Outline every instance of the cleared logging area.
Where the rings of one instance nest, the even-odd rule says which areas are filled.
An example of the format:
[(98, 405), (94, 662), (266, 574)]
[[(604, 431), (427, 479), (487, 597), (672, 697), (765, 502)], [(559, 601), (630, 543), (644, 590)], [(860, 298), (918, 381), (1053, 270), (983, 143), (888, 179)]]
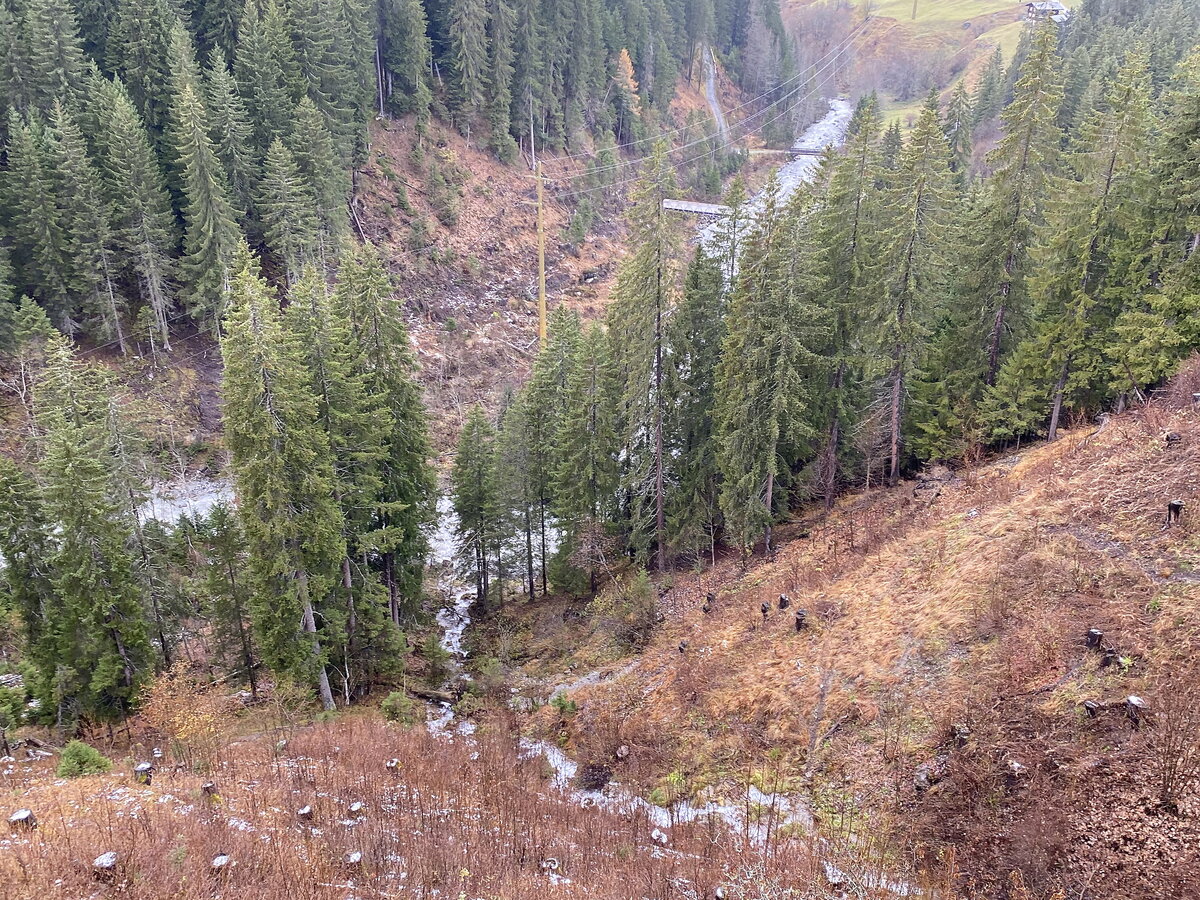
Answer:
[[(504, 731), (451, 740), (365, 718), (297, 731), (281, 748), (272, 737), (228, 745), (208, 775), (159, 773), (148, 786), (135, 783), (129, 771), (68, 781), (47, 779), (46, 762), (4, 766), (5, 789), (28, 791), (20, 800), (37, 814), (38, 828), (13, 832), (0, 842), (0, 898), (70, 898), (118, 896), (152, 900), (386, 897), (543, 898), (710, 898), (722, 887), (727, 897), (778, 896), (764, 891), (793, 889), (793, 897), (833, 896), (826, 865), (808, 836), (776, 834), (766, 847), (751, 847), (716, 821), (657, 830), (644, 813), (581, 807), (550, 787), (544, 761), (519, 759), (516, 734)], [(839, 853), (835, 878), (873, 885), (885, 848), (866, 841), (852, 852)], [(97, 868), (97, 859), (113, 851), (117, 862)]]

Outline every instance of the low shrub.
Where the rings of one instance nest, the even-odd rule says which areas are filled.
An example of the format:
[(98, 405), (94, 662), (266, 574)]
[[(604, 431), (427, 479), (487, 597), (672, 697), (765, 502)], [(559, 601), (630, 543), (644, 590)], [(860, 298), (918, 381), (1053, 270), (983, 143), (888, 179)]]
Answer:
[(111, 761), (93, 747), (79, 740), (73, 740), (63, 749), (56, 772), (58, 777), (73, 778), (88, 775), (104, 774), (110, 772), (112, 765)]

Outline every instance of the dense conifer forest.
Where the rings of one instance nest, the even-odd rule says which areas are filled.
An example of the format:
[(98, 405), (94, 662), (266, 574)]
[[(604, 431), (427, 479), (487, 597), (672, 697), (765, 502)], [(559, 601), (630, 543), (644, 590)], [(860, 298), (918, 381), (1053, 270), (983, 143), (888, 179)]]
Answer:
[[(965, 461), (1034, 438), (1054, 439), (1067, 424), (1144, 402), (1199, 344), (1200, 63), (1196, 9), (1178, 1), (1087, 0), (1067, 25), (1029, 26), (1011, 64), (994, 57), (973, 89), (931, 90), (910, 129), (885, 123), (875, 94), (860, 96), (844, 146), (827, 149), (815, 180), (785, 200), (770, 181), (758, 206), (735, 176), (717, 238), (695, 247), (662, 202), (680, 192), (667, 128), (669, 101), (705, 46), (768, 108), (803, 71), (774, 5), (754, 2), (318, 2), (176, 3), (148, 0), (93, 4), (27, 0), (0, 5), (4, 164), (0, 179), (0, 336), (17, 454), (0, 462), (0, 536), (5, 607), (39, 718), (62, 725), (119, 720), (133, 709), (141, 684), (172, 661), (187, 622), (203, 621), (217, 666), (254, 687), (261, 667), (310, 687), (328, 710), (392, 681), (403, 672), (404, 630), (418, 619), (437, 489), (400, 284), (352, 225), (357, 179), (376, 116), (410, 116), (418, 133), (442, 119), (507, 163), (538, 154), (642, 162), (624, 204), (629, 249), (602, 322), (558, 307), (529, 381), (495, 408), (470, 410), (448, 478), (461, 562), (484, 605), (555, 591), (591, 595), (628, 562), (660, 570), (773, 550), (772, 525), (807, 504), (831, 504), (845, 489), (892, 483), (924, 463)], [(224, 361), (224, 448), (239, 505), (169, 527), (139, 516), (145, 458), (158, 453), (125, 415), (124, 390), (96, 360), (97, 352), (155, 355), (196, 330), (218, 339)]]

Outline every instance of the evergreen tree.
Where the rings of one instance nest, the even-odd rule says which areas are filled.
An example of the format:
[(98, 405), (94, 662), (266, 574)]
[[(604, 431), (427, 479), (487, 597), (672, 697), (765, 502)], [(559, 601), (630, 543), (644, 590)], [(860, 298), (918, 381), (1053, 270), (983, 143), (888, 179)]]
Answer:
[(149, 131), (152, 143), (157, 147), (165, 147), (165, 136), (172, 95), (170, 86), (172, 29), (179, 23), (170, 0), (119, 0), (108, 47), (108, 57), (105, 61), (106, 68), (120, 78)]
[(549, 315), (547, 344), (536, 359), (524, 403), (513, 414), (525, 416), (523, 428), (530, 443), (529, 468), (535, 495), (542, 588), (546, 592), (548, 583), (547, 566), (554, 503), (555, 473), (560, 460), (557, 440), (566, 410), (567, 388), (580, 339), (580, 323), (577, 315), (560, 305)]
[(8, 149), (8, 165), (4, 180), (4, 198), (12, 226), (16, 259), (25, 286), (44, 306), (57, 327), (66, 332), (73, 332), (78, 326), (77, 298), (71, 289), (72, 275), (68, 251), (68, 237), (63, 231), (59, 215), (59, 188), (50, 159), (44, 130), (37, 120), (28, 123), (18, 120), (11, 125)]
[(717, 465), (721, 476), (720, 504), (726, 527), (726, 537), (745, 553), (762, 533), (766, 552), (772, 552), (771, 525), (777, 500), (776, 483), (787, 448), (802, 446), (812, 435), (809, 377), (818, 360), (813, 349), (821, 335), (821, 317), (811, 300), (811, 286), (801, 268), (795, 240), (801, 237), (800, 221), (811, 199), (801, 191), (785, 211), (778, 208), (778, 183), (774, 178), (767, 188), (765, 206), (741, 259), (739, 279), (731, 297), (727, 331), (716, 376)]
[(311, 193), (302, 179), (294, 158), (289, 149), (277, 138), (268, 150), (258, 194), (257, 206), (261, 220), (266, 246), (284, 266), (289, 285), (297, 281), (303, 268), (315, 261), (318, 227)]
[(99, 333), (106, 339), (115, 339), (122, 353), (128, 353), (123, 320), (127, 312), (127, 304), (117, 284), (118, 266), (115, 234), (112, 228), (112, 209), (104, 195), (102, 180), (88, 153), (82, 132), (60, 105), (54, 109), (50, 154), (56, 169), (60, 190), (61, 217), (67, 251), (72, 263), (75, 291), (84, 298), (82, 311), (85, 318), (100, 322)]
[(198, 320), (208, 319), (215, 325), (223, 307), (223, 296), (228, 287), (234, 256), (241, 239), (228, 198), (224, 172), (210, 138), (206, 111), (199, 97), (189, 85), (176, 96), (172, 116), (175, 123), (173, 142), (183, 173), (185, 235), (180, 270), (187, 283), (189, 312)]
[(473, 406), (467, 415), (458, 443), (451, 476), (452, 507), (456, 518), (455, 532), (461, 568), (474, 579), (477, 602), (487, 602), (490, 584), (490, 561), (495, 533), (496, 494), (493, 480), (495, 431), (480, 406)]
[(965, 85), (965, 81), (960, 80), (951, 96), (944, 123), (944, 130), (949, 144), (951, 169), (957, 175), (960, 184), (964, 184), (970, 170), (973, 146), (972, 141), (972, 126), (974, 115), (971, 100)]
[(614, 358), (624, 384), (621, 413), (628, 468), (622, 474), (628, 502), (632, 545), (643, 554), (653, 545), (657, 569), (664, 571), (667, 563), (666, 530), (667, 479), (665, 451), (666, 404), (664, 355), (667, 323), (675, 303), (677, 230), (663, 209), (663, 200), (674, 194), (674, 172), (669, 163), (665, 142), (657, 142), (635, 194), (630, 217), (630, 242), (634, 250), (623, 263), (617, 278), (614, 303), (609, 308), (609, 333), (614, 347)]
[(339, 273), (334, 304), (349, 322), (362, 354), (359, 358), (368, 393), (382, 402), (381, 418), (385, 434), (385, 452), (381, 462), (382, 490), (374, 505), (374, 530), (360, 535), (361, 542), (379, 556), (384, 584), (388, 591), (390, 613), (396, 624), (416, 609), (422, 597), (422, 581), (428, 549), (425, 529), (434, 518), (435, 481), (428, 461), (430, 456), (425, 410), (415, 378), (416, 367), (401, 307), (390, 284), (383, 261), (375, 247), (363, 246), (344, 262)]
[(717, 450), (713, 419), (716, 404), (715, 377), (725, 336), (725, 275), (718, 260), (699, 248), (687, 270), (681, 301), (669, 327), (670, 365), (671, 455), (676, 461), (677, 481), (667, 513), (673, 544), (699, 558), (704, 551), (715, 557), (715, 539), (719, 524)]
[(46, 709), (56, 709), (55, 685), (64, 635), (65, 613), (49, 577), (54, 541), (37, 483), (6, 457), (0, 457), (0, 551), (6, 562), (0, 573), (0, 594), (19, 616), (23, 639), (22, 656), (28, 663), (27, 690)]
[(983, 312), (985, 358), (982, 367), (983, 383), (994, 384), (1010, 330), (1020, 324), (1027, 311), (1025, 283), (1029, 246), (1043, 209), (1048, 176), (1056, 164), (1060, 138), (1056, 117), (1061, 97), (1056, 48), (1057, 26), (1051, 21), (1038, 30), (1017, 84), (1013, 101), (1003, 112), (1004, 137), (989, 159), (995, 173), (990, 184), (990, 199), (978, 224), (977, 253), (973, 281), (969, 288)]
[(277, 54), (273, 52), (271, 37), (260, 14), (257, 0), (247, 0), (239, 24), (237, 49), (234, 58), (234, 71), (237, 83), (254, 129), (254, 146), (260, 154), (264, 153), (274, 139), (287, 135), (295, 102), (288, 79)]
[[(1058, 201), (1049, 217), (1041, 246), (1034, 251), (1037, 264), (1029, 280), (1035, 306), (1028, 350), (1012, 358), (1009, 367), (1022, 366), (1022, 374), (1006, 373), (1005, 384), (1017, 382), (1029, 385), (1033, 396), (1049, 397), (1047, 437), (1056, 439), (1064, 403), (1103, 384), (1103, 353), (1124, 298), (1137, 302), (1149, 289), (1143, 249), (1150, 244), (1152, 226), (1138, 214), (1147, 207), (1151, 193), (1144, 162), (1149, 142), (1149, 76), (1147, 56), (1138, 52), (1129, 57), (1109, 88), (1104, 108), (1096, 111), (1078, 133), (1065, 163), (1073, 176), (1056, 181)], [(1008, 404), (993, 400), (991, 411), (993, 437), (1020, 433), (1002, 418), (1013, 411)], [(1120, 366), (1118, 378), (1135, 395), (1145, 384)], [(1013, 422), (1019, 429), (1033, 417), (1031, 412)]]
[(45, 112), (49, 111), (56, 101), (66, 101), (77, 98), (86, 69), (75, 15), (68, 0), (28, 0), (24, 7), (20, 34), (23, 84), (19, 95), (26, 98), (31, 105)]
[(169, 320), (174, 301), (172, 279), (175, 263), (172, 254), (176, 241), (174, 217), (166, 190), (163, 175), (144, 128), (131, 101), (120, 82), (112, 82), (97, 75), (92, 79), (90, 97), (98, 119), (96, 143), (108, 201), (114, 213), (115, 238), (123, 256), (135, 274), (141, 298), (149, 307), (164, 348), (169, 349)]
[(230, 193), (230, 198), (243, 222), (248, 221), (254, 213), (253, 187), (256, 181), (257, 165), (251, 149), (253, 130), (245, 104), (238, 92), (237, 84), (230, 71), (223, 50), (213, 50), (205, 76), (203, 96), (211, 130), (210, 135), (216, 154), (223, 166)]
[(931, 91), (909, 140), (901, 153), (895, 185), (883, 200), (885, 215), (879, 259), (881, 293), (876, 312), (875, 342), (879, 350), (877, 360), (886, 362), (885, 378), (888, 392), (889, 446), (889, 480), (894, 484), (900, 473), (907, 380), (921, 349), (929, 310), (945, 289), (941, 278), (947, 233), (946, 223), (951, 196), (950, 152), (940, 122), (937, 89)]
[(250, 613), (252, 601), (248, 579), (243, 576), (247, 560), (245, 536), (236, 513), (225, 504), (218, 504), (197, 525), (197, 542), (203, 556), (203, 581), (208, 604), (208, 614), (213, 624), (218, 648), (226, 659), (229, 670), (244, 672), (253, 699), (258, 697), (258, 655), (253, 640)]
[(830, 381), (827, 389), (817, 391), (814, 400), (822, 406), (818, 417), (824, 436), (819, 454), (816, 489), (829, 507), (836, 497), (849, 461), (849, 435), (860, 424), (864, 403), (859, 386), (862, 380), (864, 329), (864, 312), (878, 293), (877, 278), (879, 269), (871, 264), (877, 247), (873, 238), (879, 226), (882, 202), (879, 149), (880, 117), (877, 100), (872, 96), (861, 103), (855, 114), (845, 156), (835, 161), (827, 160), (817, 182), (824, 194), (813, 223), (818, 251), (815, 267), (820, 276), (822, 304), (828, 311), (830, 330), (824, 353), (831, 361)]
[(516, 157), (517, 148), (509, 130), (512, 100), (515, 14), (513, 9), (506, 0), (491, 0), (488, 32), (490, 52), (489, 69), (490, 82), (489, 119), (491, 130), (491, 148), (502, 161), (510, 162)]
[(340, 589), (329, 605), (340, 610), (344, 634), (338, 671), (342, 673), (347, 703), (371, 684), (397, 655), (396, 633), (389, 611), (389, 595), (368, 566), (366, 556), (379, 515), (389, 504), (383, 497), (382, 465), (386, 454), (387, 423), (386, 396), (369, 391), (372, 385), (362, 352), (343, 307), (330, 301), (322, 275), (310, 267), (293, 287), (284, 321), (294, 343), (301, 348), (313, 393), (317, 401), (317, 424), (326, 434), (333, 462), (332, 493), (340, 508), (346, 552), (341, 561)]
[(302, 349), (284, 332), (276, 304), (243, 251), (243, 260), (233, 280), (222, 351), (225, 362), (223, 416), (254, 588), (252, 613), (264, 659), (280, 673), (315, 685), (324, 709), (334, 709), (325, 648), (341, 640), (318, 603), (331, 594), (338, 581), (345, 552), (342, 514), (333, 498), (334, 470), (327, 434), (317, 426), (318, 405), (304, 367)]
[(1004, 104), (1006, 87), (1006, 79), (1004, 57), (1001, 47), (997, 46), (977, 85), (973, 106), (974, 119), (973, 124), (975, 128), (992, 119), (999, 114)]
[(297, 105), (292, 133), (286, 142), (296, 163), (298, 172), (312, 199), (312, 213), (315, 217), (317, 226), (316, 235), (319, 258), (324, 262), (333, 255), (333, 250), (348, 231), (348, 215), (347, 198), (349, 186), (344, 162), (337, 154), (331, 134), (325, 125), (321, 113), (308, 97)]
[(449, 60), (451, 76), (450, 97), (456, 123), (459, 129), (469, 140), (472, 121), (478, 116), (484, 104), (488, 83), (488, 9), (485, 0), (450, 0), (451, 29), (450, 33), (451, 47)]
[(565, 392), (565, 408), (559, 423), (556, 439), (558, 460), (555, 473), (554, 508), (565, 534), (559, 552), (586, 563), (591, 589), (595, 590), (598, 565), (602, 562), (604, 528), (611, 521), (617, 485), (617, 456), (620, 446), (616, 419), (620, 387), (612, 365), (608, 339), (600, 325), (593, 323), (581, 334)]
[(45, 515), (57, 536), (48, 566), (57, 601), (52, 626), (57, 633), (54, 707), (60, 724), (84, 718), (111, 722), (128, 714), (142, 682), (153, 670), (141, 592), (130, 551), (132, 527), (113, 495), (112, 455), (105, 418), (107, 402), (94, 374), (76, 360), (64, 338), (51, 341), (47, 371), (41, 384), (40, 423), (45, 432), (43, 456), (38, 464)]
[(381, 95), (386, 94), (387, 107), (398, 114), (415, 113), (419, 129), (428, 122), (432, 94), (428, 82), (431, 65), (431, 50), (424, 7), (420, 0), (381, 0), (381, 64), (388, 74), (386, 91), (381, 85)]

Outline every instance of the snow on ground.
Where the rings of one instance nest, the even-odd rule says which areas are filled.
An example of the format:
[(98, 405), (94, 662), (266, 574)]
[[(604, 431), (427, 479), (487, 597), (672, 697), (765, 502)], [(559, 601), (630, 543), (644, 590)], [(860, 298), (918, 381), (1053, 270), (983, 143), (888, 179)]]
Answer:
[[(829, 112), (821, 119), (808, 128), (793, 145), (795, 150), (822, 151), (829, 146), (839, 146), (845, 138), (854, 110), (850, 102), (840, 97), (829, 101)], [(777, 172), (779, 187), (779, 206), (785, 204), (799, 188), (813, 178), (820, 164), (820, 156), (799, 156), (780, 166)], [(697, 241), (707, 249), (711, 249), (722, 235), (723, 226), (720, 219), (700, 227)], [(747, 204), (748, 218), (755, 218), (765, 207), (765, 192), (760, 190)]]

